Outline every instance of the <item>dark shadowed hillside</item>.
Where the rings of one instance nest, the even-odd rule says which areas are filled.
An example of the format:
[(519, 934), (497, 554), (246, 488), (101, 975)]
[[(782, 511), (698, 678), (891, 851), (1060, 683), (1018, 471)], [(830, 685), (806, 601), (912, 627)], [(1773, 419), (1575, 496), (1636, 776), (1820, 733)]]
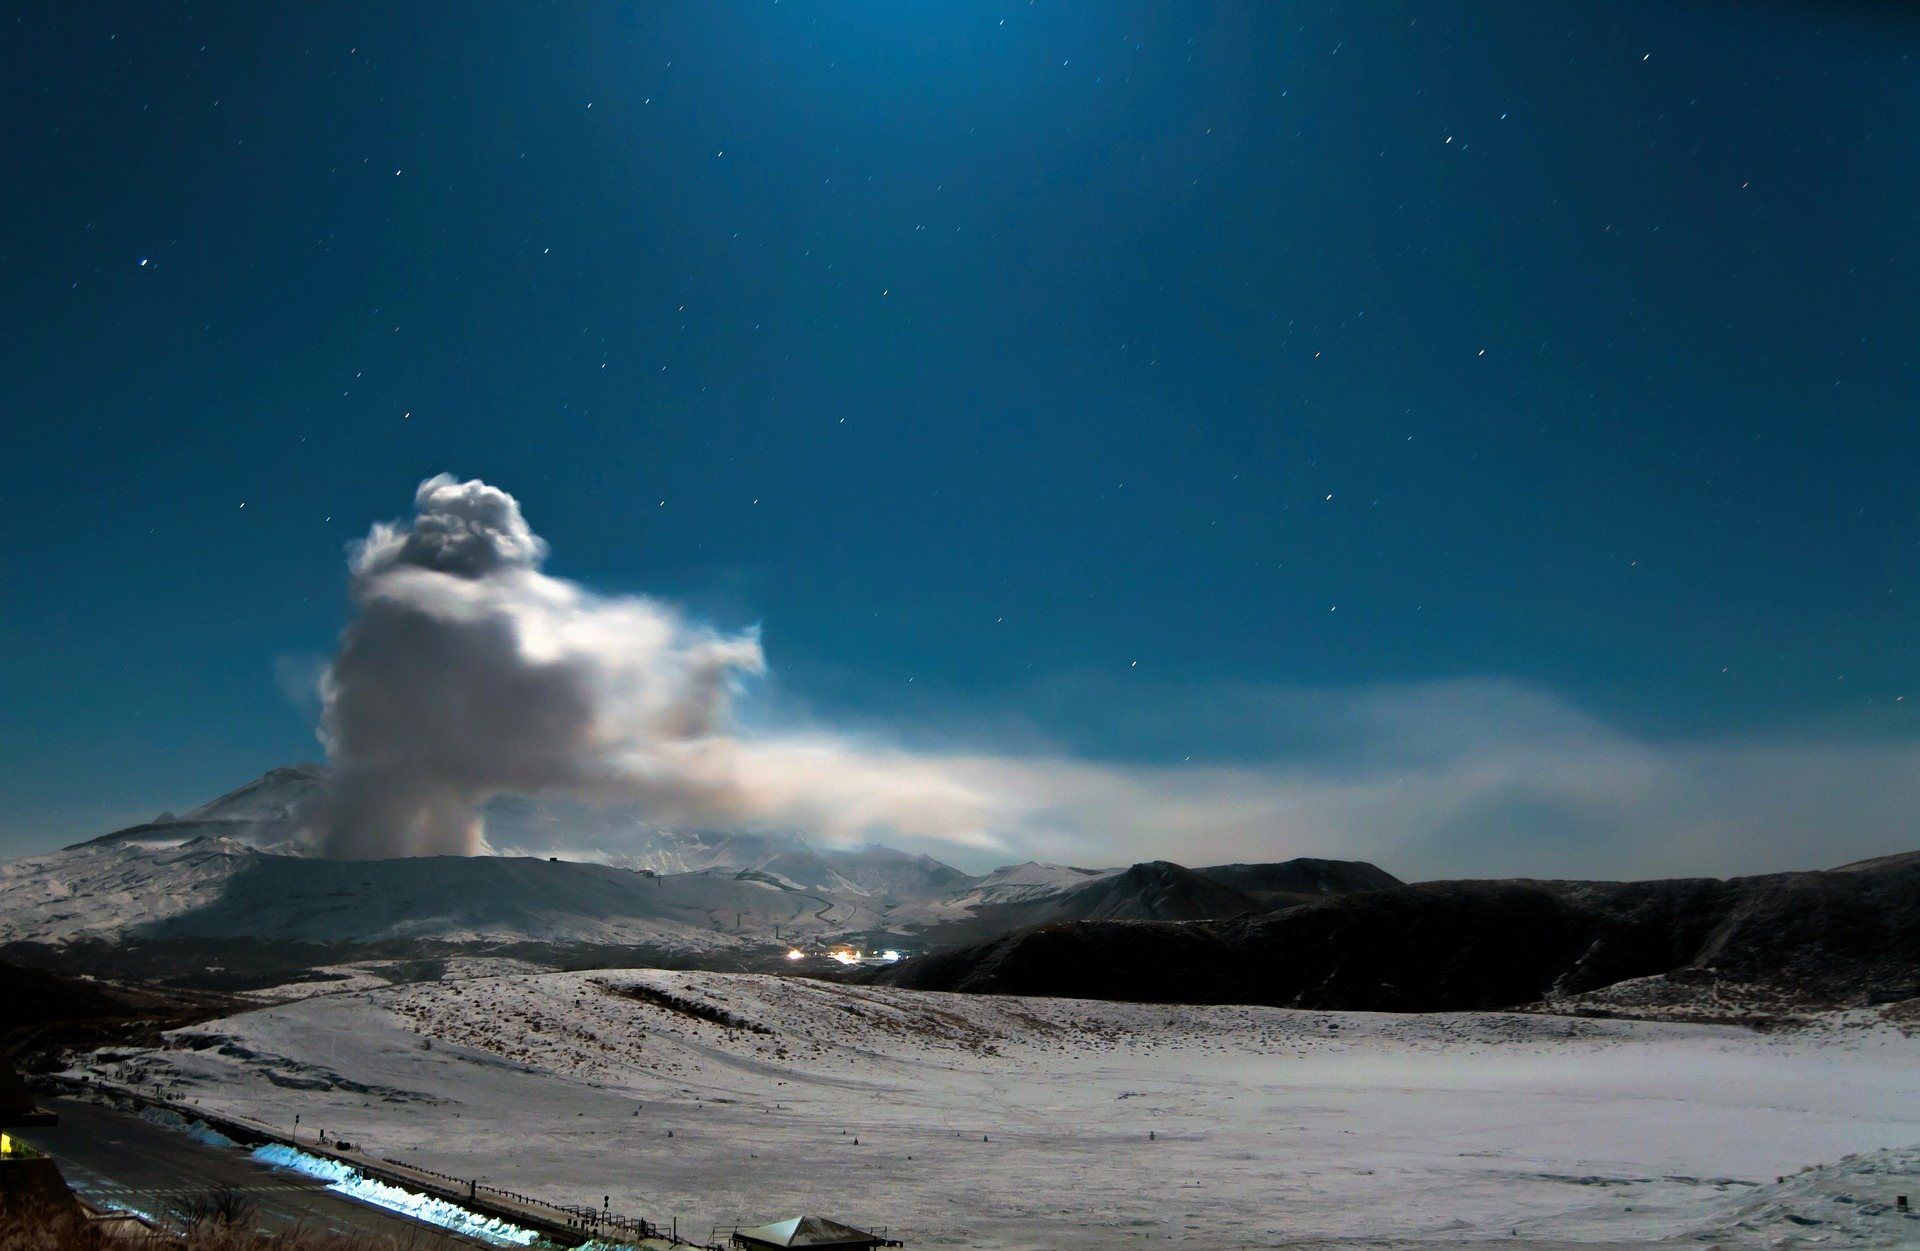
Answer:
[(1401, 880), (1368, 862), (1299, 858), (1271, 864), (1229, 864), (1193, 870), (1200, 876), (1253, 897), (1271, 908), (1295, 905), (1337, 895), (1387, 889), (1402, 885)]
[(236, 1001), (222, 996), (112, 982), (0, 962), (0, 1003), (5, 1005), (5, 1019), (0, 1021), (0, 1055), (13, 1055), (30, 1067), (69, 1047), (91, 1047), (126, 1041), (153, 1046), (162, 1030), (219, 1015), (237, 1007)]
[(922, 937), (934, 943), (978, 942), (1022, 928), (1060, 921), (1099, 920), (1145, 920), (1178, 921), (1228, 917), (1269, 911), (1270, 902), (1183, 866), (1165, 861), (1140, 863), (1120, 872), (1087, 872), (1087, 876), (1055, 888), (1029, 888), (1007, 902), (987, 901), (975, 903), (966, 916), (928, 927)]
[(1055, 905), (1057, 920), (1193, 920), (1265, 912), (1265, 906), (1255, 898), (1183, 866), (1165, 861), (1139, 863), (1120, 873), (1095, 880), (1084, 887), (1058, 899)]
[(1920, 860), (1897, 858), (1887, 866), (1718, 881), (1707, 879), (1629, 883), (1439, 882), (1348, 895), (1264, 916), (1180, 923), (1087, 921), (1040, 926), (977, 945), (918, 957), (888, 972), (891, 983), (916, 988), (1167, 1002), (1239, 1002), (1316, 1008), (1405, 1011), (1473, 1009), (1523, 1005), (1662, 973), (1760, 986), (1799, 1002), (1838, 1004), (1881, 1002), (1920, 995)]

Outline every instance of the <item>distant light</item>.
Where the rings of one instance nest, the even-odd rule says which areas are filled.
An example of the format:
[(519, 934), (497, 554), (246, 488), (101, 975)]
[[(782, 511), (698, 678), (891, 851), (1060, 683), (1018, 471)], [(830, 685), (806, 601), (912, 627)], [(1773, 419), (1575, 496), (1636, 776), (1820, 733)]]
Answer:
[(138, 266), (143, 267), (147, 267), (149, 264), (149, 258), (143, 256), (138, 259)]
[(791, 961), (800, 960), (804, 958), (804, 952), (799, 949), (795, 948), (789, 950), (786, 955), (786, 958)]
[(890, 949), (881, 953), (881, 958), (889, 962), (897, 962), (901, 957), (899, 951)]

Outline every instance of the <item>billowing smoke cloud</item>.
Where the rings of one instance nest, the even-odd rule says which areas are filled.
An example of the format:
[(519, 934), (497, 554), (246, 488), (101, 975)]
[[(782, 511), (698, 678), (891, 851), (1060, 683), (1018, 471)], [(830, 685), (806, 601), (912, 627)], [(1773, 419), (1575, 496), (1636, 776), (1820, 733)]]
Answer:
[(755, 633), (725, 634), (689, 620), (671, 605), (641, 597), (601, 597), (540, 571), (547, 549), (506, 491), (442, 474), (420, 484), (410, 523), (378, 526), (351, 553), (351, 595), (358, 609), (322, 681), (322, 736), (338, 776), (316, 824), (323, 851), (347, 859), (486, 851), (481, 808), (494, 793), (558, 793), (640, 803), (660, 822), (781, 821), (840, 836), (887, 829), (964, 842), (987, 839), (991, 804), (938, 767), (885, 752), (864, 753), (831, 736), (745, 741), (734, 732), (729, 708), (742, 679), (763, 672), (765, 659)]
[[(328, 854), (357, 858), (486, 851), (481, 809), (493, 794), (555, 795), (639, 809), (652, 826), (767, 825), (844, 843), (869, 836), (950, 856), (975, 868), (1026, 856), (1096, 864), (1165, 857), (1195, 864), (1314, 855), (1373, 859), (1404, 876), (1718, 874), (1820, 866), (1911, 847), (1920, 798), (1920, 742), (1781, 737), (1766, 741), (1650, 741), (1615, 729), (1548, 692), (1510, 679), (1480, 678), (1332, 691), (1254, 686), (1151, 690), (1130, 679), (1123, 694), (1096, 695), (1092, 714), (1073, 717), (1162, 760), (1181, 758), (1166, 747), (1211, 727), (1224, 762), (1119, 765), (1081, 759), (1026, 733), (1027, 751), (906, 748), (892, 737), (819, 727), (742, 730), (732, 713), (743, 685), (766, 667), (757, 635), (714, 631), (657, 599), (599, 596), (541, 571), (545, 546), (505, 491), (440, 475), (420, 485), (411, 522), (376, 526), (351, 556), (354, 617), (322, 681), (322, 734), (338, 774), (315, 827)], [(618, 855), (619, 845), (581, 847), (559, 828), (539, 850)]]

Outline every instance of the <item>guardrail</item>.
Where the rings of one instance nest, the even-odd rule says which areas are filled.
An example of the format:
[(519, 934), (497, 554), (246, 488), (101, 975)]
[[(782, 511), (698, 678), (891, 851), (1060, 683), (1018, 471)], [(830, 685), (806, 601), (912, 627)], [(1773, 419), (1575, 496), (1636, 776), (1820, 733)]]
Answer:
[[(702, 1251), (723, 1251), (717, 1245), (693, 1243), (677, 1235), (677, 1220), (665, 1228), (638, 1217), (583, 1206), (558, 1204), (499, 1187), (486, 1185), (473, 1178), (461, 1178), (392, 1157), (377, 1157), (377, 1162), (404, 1173), (394, 1173), (371, 1166), (366, 1159), (328, 1149), (327, 1144), (287, 1137), (282, 1129), (246, 1118), (213, 1112), (196, 1105), (180, 1103), (130, 1087), (104, 1082), (61, 1078), (56, 1082), (88, 1094), (106, 1093), (169, 1112), (188, 1120), (199, 1120), (233, 1136), (283, 1143), (299, 1150), (324, 1156), (394, 1184), (414, 1186), (433, 1196), (466, 1204), (482, 1214), (516, 1223), (547, 1226), (545, 1232), (552, 1235), (581, 1235), (577, 1242), (614, 1240), (609, 1234), (634, 1239), (654, 1239)], [(497, 1200), (516, 1205), (509, 1208)]]
[[(571, 1232), (587, 1234), (595, 1241), (615, 1242), (621, 1239), (654, 1239), (706, 1251), (718, 1250), (679, 1238), (676, 1223), (664, 1228), (640, 1217), (578, 1205), (558, 1204), (508, 1189), (484, 1184), (473, 1178), (464, 1179), (392, 1157), (380, 1157), (381, 1162), (406, 1173), (408, 1179), (429, 1193), (485, 1209), (488, 1205), (481, 1195), (493, 1196), (517, 1206), (521, 1211), (495, 1206), (490, 1213), (519, 1221), (546, 1216), (545, 1223), (560, 1225)], [(343, 1158), (343, 1163), (358, 1166), (358, 1161)], [(436, 1186), (434, 1181), (450, 1184)]]

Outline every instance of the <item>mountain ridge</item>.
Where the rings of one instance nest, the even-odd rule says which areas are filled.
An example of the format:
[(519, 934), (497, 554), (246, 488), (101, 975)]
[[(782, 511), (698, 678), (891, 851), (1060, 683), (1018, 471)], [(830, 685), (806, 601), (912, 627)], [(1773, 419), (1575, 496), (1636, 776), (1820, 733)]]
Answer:
[(1903, 855), (1835, 869), (1728, 879), (1677, 879), (1642, 882), (1560, 882), (1529, 879), (1431, 882), (1355, 893), (1255, 916), (1196, 921), (1064, 921), (1021, 929), (979, 943), (937, 951), (888, 971), (878, 979), (904, 988), (1158, 1002), (1232, 1002), (1321, 1009), (1405, 1011), (1483, 1010), (1567, 1001), (1644, 978), (1741, 987), (1782, 1003), (1862, 1005), (1920, 997), (1920, 856)]
[[(830, 943), (909, 950), (990, 937), (1033, 923), (1064, 920), (1193, 920), (1258, 914), (1293, 899), (1269, 886), (1326, 894), (1398, 881), (1373, 866), (1309, 860), (1198, 871), (1164, 860), (1106, 869), (1027, 861), (977, 875), (884, 845), (820, 846), (787, 831), (659, 830), (637, 810), (508, 797), (489, 808), (490, 831), (502, 850), (486, 856), (337, 861), (313, 854), (303, 830), (331, 775), (324, 765), (280, 767), (180, 815), (169, 814), (43, 855), (0, 863), (0, 947), (34, 964), (113, 969), (112, 950), (137, 950), (148, 974), (192, 978), (219, 971), (222, 987), (238, 986), (247, 967), (283, 979), (290, 969), (350, 962), (376, 950), (386, 957), (432, 959), (450, 952), (515, 950), (538, 963), (564, 965), (625, 959), (734, 967), (784, 967), (791, 944), (820, 950)], [(520, 846), (620, 846), (621, 852), (543, 854)], [(1221, 877), (1245, 881), (1261, 890), (1244, 892)]]

